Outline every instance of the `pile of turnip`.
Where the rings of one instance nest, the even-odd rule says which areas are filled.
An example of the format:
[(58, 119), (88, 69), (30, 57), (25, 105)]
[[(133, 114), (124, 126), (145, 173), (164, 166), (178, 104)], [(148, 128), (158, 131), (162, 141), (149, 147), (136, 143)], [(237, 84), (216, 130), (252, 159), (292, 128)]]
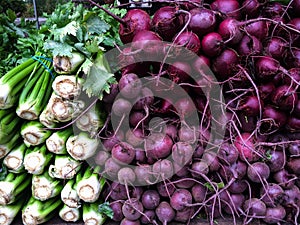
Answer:
[[(232, 223), (236, 224), (238, 220), (248, 224), (255, 220), (261, 220), (268, 224), (299, 224), (300, 202), (300, 87), (300, 0), (293, 0), (287, 5), (272, 1), (249, 0), (181, 1), (153, 1), (160, 7), (152, 14), (141, 9), (130, 9), (124, 18), (116, 18), (120, 22), (119, 35), (126, 48), (119, 47), (119, 54), (115, 61), (121, 68), (116, 74), (119, 83), (111, 86), (111, 92), (103, 97), (103, 104), (110, 116), (99, 134), (103, 147), (95, 158), (95, 162), (103, 168), (103, 174), (110, 178), (109, 187), (102, 197), (109, 202), (114, 212), (113, 220), (125, 225), (182, 223), (186, 224), (197, 218), (206, 218), (212, 225), (220, 218), (232, 218)], [(177, 51), (176, 46), (186, 48), (188, 54), (181, 57), (183, 53)], [(220, 107), (212, 108), (210, 101), (218, 102)], [(148, 57), (150, 61), (141, 61), (141, 54)], [(214, 85), (220, 86), (220, 93), (215, 93)], [(152, 60), (156, 57), (164, 59), (159, 63)], [(172, 64), (167, 63), (168, 53), (172, 59)], [(192, 123), (197, 116), (199, 119), (196, 125)], [(147, 80), (150, 84), (146, 86), (141, 80)], [(167, 94), (157, 89), (167, 90)]]

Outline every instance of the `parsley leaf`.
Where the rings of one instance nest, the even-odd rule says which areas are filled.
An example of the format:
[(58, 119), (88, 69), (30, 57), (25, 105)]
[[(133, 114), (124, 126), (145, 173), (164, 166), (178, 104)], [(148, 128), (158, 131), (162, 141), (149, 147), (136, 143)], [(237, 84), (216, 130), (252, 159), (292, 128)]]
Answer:
[(112, 219), (114, 215), (114, 213), (109, 204), (109, 202), (103, 202), (105, 203), (100, 204), (98, 208), (98, 212), (105, 214), (107, 216)]

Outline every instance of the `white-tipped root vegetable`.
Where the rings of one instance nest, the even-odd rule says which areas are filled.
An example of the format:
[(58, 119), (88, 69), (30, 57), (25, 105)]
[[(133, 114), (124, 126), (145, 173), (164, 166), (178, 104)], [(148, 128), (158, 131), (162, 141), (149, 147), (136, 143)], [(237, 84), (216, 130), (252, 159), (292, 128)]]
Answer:
[(58, 56), (58, 55), (53, 57), (53, 64), (55, 72), (56, 72), (59, 74), (72, 74), (76, 72), (76, 71), (79, 67), (85, 60), (85, 59), (84, 55), (78, 52), (72, 52), (72, 54), (69, 58), (69, 56)]
[(22, 144), (16, 147), (7, 154), (3, 161), (4, 165), (8, 168), (10, 172), (19, 173), (24, 171), (24, 166), (23, 161), (24, 163), (24, 157), (26, 153), (27, 149), (26, 145), (24, 144)]
[(100, 168), (98, 167), (94, 170), (90, 169), (92, 168), (87, 168), (81, 180), (77, 183), (76, 190), (79, 197), (85, 202), (96, 202), (99, 197), (100, 194), (106, 181), (103, 177), (100, 177), (99, 172)]
[(55, 122), (67, 122), (71, 120), (80, 114), (84, 108), (85, 104), (82, 100), (70, 100), (64, 99), (57, 95), (53, 92), (49, 101), (47, 105), (47, 107), (49, 111), (49, 115), (47, 115), (49, 121), (50, 119), (50, 122), (53, 117), (52, 121)]
[(76, 188), (77, 184), (82, 178), (81, 172), (76, 175), (76, 180), (75, 178), (68, 181), (63, 188), (61, 192), (61, 198), (65, 205), (72, 208), (77, 208), (81, 207), (81, 201), (77, 193)]
[(0, 224), (3, 225), (8, 225), (12, 224), (12, 223), (18, 214), (21, 210), (25, 202), (26, 198), (19, 198), (15, 203), (7, 205), (0, 205)]
[(102, 213), (98, 211), (99, 203), (94, 203), (90, 204), (86, 203), (84, 204), (83, 205), (83, 220), (85, 225), (100, 225), (104, 224), (107, 218), (107, 216)]
[(69, 156), (67, 155), (56, 155), (54, 165), (50, 165), (49, 167), (49, 171), (48, 172), (51, 177), (61, 179), (72, 179), (77, 173), (80, 169), (81, 168), (81, 164), (80, 162), (75, 160)]
[(69, 137), (73, 134), (73, 132), (72, 128), (68, 128), (66, 129), (60, 130), (53, 133), (51, 135), (46, 141), (46, 146), (48, 150), (49, 151), (55, 154), (67, 154), (66, 146), (66, 142)]
[[(30, 77), (21, 93), (18, 106), (16, 110), (17, 115), (22, 118), (28, 120), (34, 120), (38, 119), (43, 109), (47, 103), (50, 97), (52, 91), (51, 87), (52, 81), (50, 72), (43, 66), (41, 66), (32, 77)], [(48, 67), (51, 67), (51, 61), (47, 61), (43, 63)]]
[(81, 217), (80, 209), (78, 208), (72, 208), (66, 205), (65, 205), (60, 209), (59, 214), (60, 218), (65, 221), (68, 222), (74, 222), (78, 221)]
[(55, 94), (65, 99), (71, 100), (76, 99), (78, 99), (81, 93), (83, 81), (85, 81), (81, 78), (79, 78), (74, 75), (61, 75), (56, 77), (52, 84), (52, 88)]
[(27, 152), (24, 158), (24, 166), (28, 173), (37, 175), (43, 173), (46, 166), (48, 166), (49, 163), (53, 156), (54, 155), (49, 152), (48, 153), (46, 146), (44, 145), (40, 146), (37, 146), (33, 149), (31, 151), (27, 151)]
[(106, 116), (106, 114), (104, 110), (102, 110), (102, 108), (101, 104), (96, 104), (79, 118), (76, 122), (76, 126), (82, 131), (84, 131), (88, 132), (92, 136), (96, 135), (99, 130), (104, 124)]
[(41, 224), (46, 222), (55, 216), (59, 208), (62, 204), (60, 198), (53, 198), (43, 202), (38, 200), (33, 197), (31, 197), (29, 201), (27, 203), (22, 210), (22, 221), (24, 225), (34, 225)]
[(59, 195), (63, 187), (62, 181), (57, 179), (55, 179), (49, 176), (48, 171), (45, 171), (43, 174), (39, 175), (33, 175), (32, 182), (32, 194), (35, 199), (42, 201), (44, 201), (57, 196)]
[(14, 136), (10, 139), (8, 139), (6, 143), (0, 144), (0, 159), (3, 158), (11, 151), (20, 143), (21, 143), (21, 139), (20, 138), (21, 136), (17, 129), (15, 133), (14, 131)]
[(36, 121), (31, 121), (24, 124), (23, 125), (21, 129), (21, 134), (24, 140), (25, 145), (28, 146), (34, 146), (39, 145), (45, 142), (47, 138), (51, 135), (52, 132), (51, 131), (46, 129), (40, 122)]
[(31, 176), (26, 173), (18, 174), (12, 173), (8, 173), (4, 180), (0, 181), (0, 205), (5, 205), (10, 204), (17, 200), (24, 190), (30, 185), (31, 181), (30, 177)]

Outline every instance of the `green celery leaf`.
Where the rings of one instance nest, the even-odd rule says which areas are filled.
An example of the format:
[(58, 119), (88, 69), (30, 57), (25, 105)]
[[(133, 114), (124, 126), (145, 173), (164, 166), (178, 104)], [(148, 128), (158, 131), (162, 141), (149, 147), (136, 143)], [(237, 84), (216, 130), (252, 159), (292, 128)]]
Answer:
[(0, 181), (2, 181), (6, 178), (7, 172), (7, 168), (3, 163), (2, 161), (0, 169)]
[(98, 208), (98, 212), (99, 212), (103, 214), (104, 214), (111, 219), (113, 218), (114, 214), (113, 210), (112, 209), (109, 204), (109, 202), (105, 202), (105, 203), (100, 204)]
[(111, 84), (116, 82), (114, 75), (115, 74), (110, 73), (106, 70), (101, 69), (101, 68), (94, 64), (90, 67), (90, 69), (88, 75), (83, 85), (83, 90), (87, 93), (89, 97), (94, 96), (100, 98), (98, 99), (102, 99), (103, 95), (103, 92), (109, 90)]
[(54, 57), (55, 56), (67, 56), (71, 57), (72, 55), (72, 50), (75, 49), (71, 46), (65, 43), (62, 43), (54, 41), (48, 40), (44, 45), (44, 49), (47, 50), (51, 50)]
[(94, 15), (92, 16), (90, 16), (86, 22), (87, 28), (87, 32), (90, 34), (100, 34), (104, 33), (108, 31), (110, 27), (107, 23), (101, 20), (98, 16)]

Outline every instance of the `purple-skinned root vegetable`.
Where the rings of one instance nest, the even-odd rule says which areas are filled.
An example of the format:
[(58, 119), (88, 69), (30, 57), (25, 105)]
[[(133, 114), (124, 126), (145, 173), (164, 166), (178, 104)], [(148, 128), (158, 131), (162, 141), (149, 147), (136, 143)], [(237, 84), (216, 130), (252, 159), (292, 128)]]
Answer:
[(266, 45), (265, 46), (265, 50), (266, 54), (278, 60), (282, 58), (282, 57), (285, 53), (288, 45), (287, 41), (280, 37), (273, 37), (268, 40)]
[(238, 44), (241, 40), (243, 36), (243, 35), (240, 29), (240, 22), (237, 20), (233, 18), (228, 18), (224, 20), (219, 24), (218, 32), (222, 37), (225, 42), (231, 45), (233, 45)]
[(140, 93), (142, 88), (142, 83), (138, 76), (136, 74), (132, 73), (127, 73), (129, 74), (124, 74), (120, 79), (118, 83), (119, 91), (120, 89), (120, 94), (124, 97), (129, 99), (133, 99), (137, 97)]
[(239, 54), (242, 56), (257, 55), (261, 54), (262, 50), (263, 50), (263, 46), (260, 40), (259, 40), (254, 36), (252, 36), (244, 35), (237, 48)]
[(156, 188), (158, 192), (161, 195), (159, 196), (165, 197), (169, 197), (174, 193), (176, 189), (175, 185), (171, 183), (160, 182), (156, 184)]
[(282, 151), (270, 150), (266, 152), (266, 158), (267, 158), (266, 162), (268, 165), (270, 169), (270, 172), (276, 172), (284, 168), (286, 162), (285, 153)]
[(265, 203), (267, 207), (273, 207), (277, 205), (282, 203), (284, 195), (284, 191), (278, 184), (272, 183), (270, 183), (265, 186), (267, 187), (262, 187), (260, 191), (261, 200)]
[(218, 156), (221, 162), (223, 162), (227, 164), (231, 164), (237, 161), (239, 156), (239, 152), (237, 150), (232, 144), (228, 143), (223, 143), (220, 147), (218, 151)]
[(167, 157), (171, 153), (172, 145), (173, 147), (173, 142), (171, 138), (167, 135), (160, 133), (152, 133), (150, 137), (145, 140), (145, 146), (146, 156), (152, 158), (157, 159), (161, 159)]
[(257, 183), (261, 183), (265, 180), (270, 176), (270, 170), (267, 164), (266, 164), (262, 162), (256, 162), (248, 166), (247, 175), (249, 179), (253, 182)]
[(216, 18), (215, 13), (211, 10), (203, 8), (195, 8), (191, 10), (190, 9), (191, 18), (188, 28), (194, 32), (194, 33), (200, 37), (201, 37), (206, 34), (213, 31), (216, 25)]
[(168, 76), (169, 74), (170, 79), (176, 83), (179, 83), (188, 82), (192, 73), (192, 69), (190, 63), (186, 62), (177, 61), (168, 66), (167, 71)]
[[(189, 60), (195, 57), (198, 53), (201, 48), (201, 42), (199, 38), (196, 34), (191, 31), (187, 31), (180, 33), (177, 37), (175, 34), (176, 39), (173, 40), (176, 45), (178, 45), (178, 47), (177, 49), (175, 45), (174, 47), (174, 51), (172, 48), (171, 50), (175, 52), (172, 53), (177, 57), (184, 58), (185, 60)], [(183, 48), (184, 48), (189, 51), (183, 51), (182, 47)], [(190, 51), (191, 53), (188, 52)]]
[(134, 160), (135, 156), (135, 151), (133, 147), (129, 144), (125, 142), (120, 142), (120, 143), (115, 145), (112, 149), (112, 157), (117, 163), (122, 164), (129, 164)]
[(176, 210), (179, 211), (184, 210), (188, 205), (192, 203), (192, 195), (188, 190), (184, 189), (177, 189), (173, 194), (171, 197), (170, 202), (171, 207)]
[(234, 145), (237, 149), (238, 150), (240, 159), (251, 162), (256, 161), (259, 157), (259, 156), (255, 147), (255, 137), (251, 136), (251, 134), (249, 133), (242, 133), (241, 136), (237, 136), (234, 142)]
[(185, 224), (189, 222), (195, 211), (196, 210), (192, 207), (188, 207), (190, 208), (186, 208), (180, 211), (176, 211), (176, 215), (174, 219), (174, 221), (179, 222)]
[(239, 10), (240, 6), (238, 1), (236, 0), (214, 0), (216, 1), (212, 2), (210, 6), (211, 6), (212, 10), (218, 11), (224, 15), (224, 16), (237, 19), (240, 19), (241, 15), (241, 10)]
[(214, 57), (218, 55), (222, 52), (224, 45), (222, 37), (219, 33), (215, 32), (213, 32), (206, 34), (202, 39), (201, 43), (202, 45), (202, 50), (206, 56), (207, 55), (209, 57)]
[(224, 207), (223, 208), (226, 213), (230, 215), (234, 214), (234, 211), (231, 211), (234, 209), (239, 213), (240, 210), (242, 210), (243, 205), (245, 201), (245, 196), (242, 194), (232, 194), (231, 193), (230, 198), (227, 202), (229, 204), (224, 204), (223, 202)]
[(129, 199), (131, 200), (126, 200), (123, 205), (122, 208), (122, 212), (125, 218), (127, 218), (129, 220), (137, 220), (141, 217), (141, 213), (139, 212), (143, 212), (144, 208), (141, 202), (138, 200), (134, 198)]
[(114, 213), (113, 216), (112, 220), (116, 221), (117, 222), (121, 221), (124, 217), (122, 212), (122, 208), (123, 204), (122, 203), (117, 201), (118, 202), (114, 202), (110, 203), (110, 206)]
[(248, 187), (247, 182), (246, 180), (242, 179), (241, 180), (237, 179), (238, 180), (234, 180), (230, 186), (228, 187), (228, 191), (229, 191), (234, 194), (240, 194), (244, 192)]
[(283, 85), (278, 87), (277, 87), (275, 91), (272, 95), (271, 97), (271, 101), (281, 109), (284, 110), (292, 112), (295, 107), (298, 101), (298, 97), (296, 91), (295, 93), (295, 89), (287, 85)]
[(237, 66), (239, 61), (239, 57), (237, 53), (232, 49), (228, 49), (225, 49), (220, 55), (215, 58), (212, 64), (212, 71), (216, 73), (217, 78), (218, 78), (222, 80), (226, 80), (227, 79), (234, 74), (237, 70)]
[(151, 20), (150, 16), (146, 11), (139, 9), (130, 9), (123, 18), (123, 23), (120, 23), (119, 30), (120, 37), (121, 41), (125, 44), (131, 42), (133, 38), (136, 33), (142, 30), (150, 30), (151, 26), (150, 25)]
[(267, 208), (265, 216), (266, 217), (262, 220), (268, 224), (277, 224), (283, 221), (286, 216), (286, 212), (285, 208), (280, 205), (277, 205), (277, 206), (269, 208)]
[(162, 201), (156, 209), (155, 211), (158, 218), (161, 223), (163, 223), (163, 225), (165, 225), (170, 222), (174, 219), (176, 214), (174, 210), (167, 201)]
[(149, 209), (153, 210), (154, 209), (158, 206), (160, 202), (160, 198), (159, 193), (155, 190), (146, 190), (143, 194), (141, 200), (143, 205), (145, 209)]
[(192, 188), (191, 190), (192, 196), (195, 202), (200, 203), (204, 201), (206, 197), (206, 196), (208, 193), (208, 188), (201, 184), (195, 184)]
[(297, 157), (293, 158), (290, 158), (288, 162), (287, 161), (287, 166), (288, 170), (297, 175), (300, 175), (300, 159), (299, 157), (295, 158)]
[(156, 218), (156, 215), (154, 210), (145, 210), (144, 213), (145, 214), (141, 216), (140, 221), (143, 224), (153, 224)]
[(254, 96), (246, 96), (245, 98), (241, 99), (240, 103), (237, 109), (242, 111), (244, 115), (249, 116), (255, 116), (259, 115), (260, 111), (263, 107), (263, 103), (257, 98), (259, 97), (252, 95)]
[(294, 186), (295, 182), (295, 177), (294, 175), (289, 173), (286, 169), (283, 169), (273, 174), (273, 178), (282, 188), (287, 189), (288, 189)]
[(135, 220), (133, 221), (126, 218), (124, 218), (120, 223), (120, 225), (141, 225), (140, 220)]
[(241, 9), (243, 14), (247, 16), (247, 18), (255, 18), (259, 15), (261, 6), (261, 3), (257, 0), (246, 0), (244, 1), (243, 1)]
[(259, 40), (263, 40), (267, 37), (269, 29), (268, 23), (265, 21), (261, 20), (249, 24), (245, 26), (245, 29), (247, 33), (254, 36)]
[(247, 200), (246, 200), (243, 205), (243, 209), (245, 210), (245, 213), (254, 216), (264, 216), (266, 213), (266, 208), (267, 210), (265, 203), (260, 200), (261, 199), (256, 198), (252, 198)]
[(177, 32), (182, 28), (183, 24), (183, 19), (182, 14), (180, 14), (177, 8), (172, 6), (166, 6), (159, 8), (154, 14), (152, 19), (151, 26), (152, 30), (156, 32), (166, 41), (171, 41)]

